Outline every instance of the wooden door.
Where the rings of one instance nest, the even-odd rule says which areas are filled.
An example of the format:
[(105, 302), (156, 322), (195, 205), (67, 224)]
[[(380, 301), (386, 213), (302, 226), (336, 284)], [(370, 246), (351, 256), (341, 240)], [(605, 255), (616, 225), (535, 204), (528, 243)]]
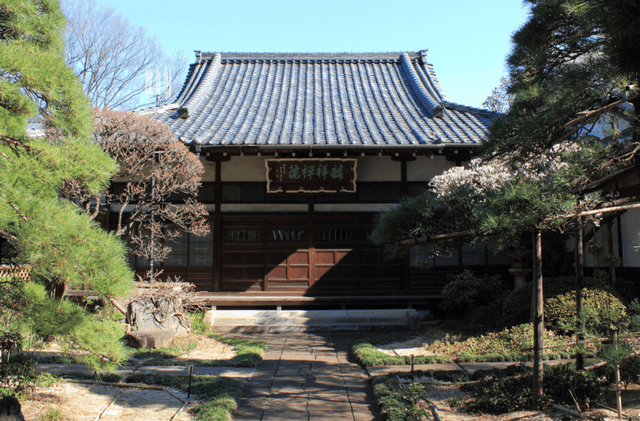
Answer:
[(221, 291), (264, 291), (265, 249), (265, 240), (264, 221), (260, 218), (244, 218), (240, 219), (230, 218), (223, 221), (222, 234), (221, 278), (220, 287)]
[(310, 250), (310, 235), (309, 220), (305, 218), (291, 221), (275, 219), (269, 220), (266, 227), (266, 245), (267, 263), (265, 280), (267, 291), (300, 291), (306, 291), (310, 285), (312, 250)]

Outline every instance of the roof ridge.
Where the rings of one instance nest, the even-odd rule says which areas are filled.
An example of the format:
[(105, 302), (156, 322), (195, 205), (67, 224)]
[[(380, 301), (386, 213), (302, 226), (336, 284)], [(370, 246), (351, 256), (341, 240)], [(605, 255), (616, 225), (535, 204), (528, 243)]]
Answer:
[(455, 103), (448, 101), (442, 101), (441, 103), (445, 108), (459, 111), (472, 113), (477, 114), (485, 115), (492, 118), (501, 115), (501, 113), (496, 112), (485, 109), (468, 106), (463, 105)]
[(223, 60), (236, 59), (262, 59), (285, 60), (298, 59), (315, 60), (338, 59), (351, 59), (355, 60), (370, 59), (387, 59), (400, 60), (400, 55), (405, 54), (409, 55), (413, 58), (421, 58), (421, 52), (405, 52), (401, 51), (397, 52), (319, 52), (313, 53), (309, 52), (303, 53), (289, 53), (285, 52), (281, 53), (268, 52), (208, 52), (196, 51), (196, 56), (197, 60), (210, 59), (216, 54), (220, 54)]
[(409, 80), (423, 104), (434, 117), (441, 117), (443, 109), (437, 101), (432, 98), (416, 71), (411, 62), (411, 60), (407, 54), (402, 54), (401, 58), (403, 67), (409, 76)]
[(216, 74), (221, 62), (220, 54), (215, 54), (204, 74), (202, 77), (200, 82), (195, 90), (190, 96), (188, 100), (181, 106), (178, 112), (182, 117), (186, 118), (190, 110), (196, 109), (202, 100), (204, 92), (208, 90), (210, 84)]

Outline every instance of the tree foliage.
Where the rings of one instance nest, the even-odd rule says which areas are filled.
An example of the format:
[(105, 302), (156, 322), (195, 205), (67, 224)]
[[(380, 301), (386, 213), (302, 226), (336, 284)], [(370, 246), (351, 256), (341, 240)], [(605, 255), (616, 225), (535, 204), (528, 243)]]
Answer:
[(505, 77), (501, 77), (499, 87), (494, 88), (490, 96), (483, 102), (482, 106), (487, 109), (494, 112), (501, 113), (507, 113), (513, 101), (513, 95), (509, 93), (509, 80)]
[[(95, 110), (94, 140), (120, 165), (113, 181), (118, 187), (103, 199), (108, 207), (118, 206), (120, 211), (116, 229), (117, 235), (129, 237), (134, 246), (131, 252), (148, 260), (163, 261), (170, 253), (172, 240), (184, 232), (196, 235), (206, 235), (209, 231), (209, 226), (206, 218), (208, 214), (203, 205), (197, 201), (197, 194), (204, 169), (197, 157), (181, 142), (176, 139), (165, 125), (149, 118), (125, 112)], [(125, 215), (124, 210), (130, 204), (133, 209)], [(95, 198), (83, 197), (85, 203)]]
[[(513, 51), (507, 59), (511, 74), (504, 94), (513, 99), (507, 114), (494, 118), (483, 157), (465, 169), (453, 168), (431, 182), (434, 193), (419, 199), (409, 199), (411, 212), (403, 205), (382, 215), (373, 239), (380, 243), (392, 243), (404, 237), (434, 235), (472, 229), (476, 240), (496, 241), (500, 247), (519, 244), (520, 232), (550, 230), (564, 232), (572, 227), (577, 213), (602, 206), (613, 196), (594, 192), (586, 196), (586, 187), (605, 176), (633, 164), (638, 150), (636, 104), (636, 88), (640, 71), (636, 58), (629, 58), (629, 52), (640, 48), (640, 2), (623, 0), (530, 0), (531, 12), (529, 21), (513, 36)], [(430, 245), (436, 252), (443, 247)], [(449, 215), (461, 215), (452, 221)]]
[[(124, 246), (118, 238), (105, 232), (74, 203), (64, 199), (64, 192), (74, 189), (95, 194), (104, 190), (118, 164), (90, 140), (92, 121), (87, 100), (74, 74), (64, 63), (62, 36), (65, 21), (56, 0), (0, 0), (0, 140), (0, 236), (11, 244), (16, 251), (17, 262), (31, 265), (32, 278), (37, 282), (63, 283), (72, 288), (92, 290), (102, 297), (118, 297), (129, 291), (133, 275), (126, 263)], [(5, 323), (15, 316), (25, 316), (18, 303), (28, 308), (32, 303), (19, 284), (12, 282), (4, 286), (12, 293), (3, 293), (0, 303)], [(54, 141), (43, 138), (31, 139), (26, 136), (27, 120), (36, 116), (61, 135)], [(94, 355), (109, 355), (109, 351), (96, 345), (91, 351)], [(117, 337), (110, 335), (110, 339), (118, 344)], [(80, 330), (83, 324), (74, 324)]]
[[(182, 51), (177, 51), (173, 57), (168, 57), (155, 37), (148, 34), (144, 27), (135, 25), (112, 8), (100, 5), (94, 0), (62, 0), (63, 10), (68, 22), (65, 34), (66, 49), (65, 54), (66, 62), (73, 70), (80, 80), (86, 94), (94, 107), (114, 109), (132, 109), (143, 105), (142, 98), (145, 88), (147, 71), (151, 72), (155, 77), (164, 75), (167, 70), (167, 83), (176, 94), (184, 76), (186, 58)], [(170, 100), (169, 95), (162, 100)]]

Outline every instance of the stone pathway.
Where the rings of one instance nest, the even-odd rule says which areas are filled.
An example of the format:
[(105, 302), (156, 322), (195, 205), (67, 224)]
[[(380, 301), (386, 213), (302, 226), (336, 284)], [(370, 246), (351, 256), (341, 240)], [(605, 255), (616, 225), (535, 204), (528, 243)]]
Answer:
[(303, 333), (288, 333), (238, 336), (244, 338), (250, 337), (267, 342), (269, 347), (265, 353), (263, 363), (259, 365), (249, 381), (238, 407), (233, 416), (234, 421), (273, 421), (277, 420), (300, 421), (333, 421), (338, 420), (369, 421), (381, 419), (375, 409), (366, 374), (361, 367), (350, 359), (349, 350), (352, 342), (361, 336), (352, 332), (331, 332)]

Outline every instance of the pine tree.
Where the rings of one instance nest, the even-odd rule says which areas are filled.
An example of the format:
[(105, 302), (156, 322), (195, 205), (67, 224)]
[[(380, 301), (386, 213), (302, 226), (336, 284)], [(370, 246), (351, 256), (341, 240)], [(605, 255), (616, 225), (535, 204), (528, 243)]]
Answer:
[[(77, 79), (64, 62), (62, 34), (65, 21), (56, 0), (0, 0), (0, 150), (0, 234), (16, 251), (16, 262), (30, 265), (33, 279), (39, 283), (63, 283), (70, 288), (91, 290), (101, 297), (117, 297), (126, 294), (132, 285), (133, 275), (126, 263), (124, 245), (114, 236), (106, 233), (74, 203), (63, 198), (68, 189), (76, 189), (96, 194), (104, 189), (118, 165), (91, 141), (92, 120), (88, 102)], [(75, 347), (115, 360), (122, 355), (82, 332), (88, 323), (111, 332), (110, 322), (85, 315), (77, 318), (74, 326), (61, 333)], [(56, 302), (40, 305), (39, 293), (22, 291), (19, 303), (0, 300), (1, 313), (28, 317), (28, 309), (39, 308), (55, 313), (64, 303)], [(27, 137), (27, 122), (35, 116), (49, 128), (65, 136), (52, 141), (44, 137), (34, 138)], [(11, 284), (14, 289), (23, 290), (19, 284)], [(111, 339), (117, 342), (117, 336), (109, 335)]]
[[(640, 0), (528, 0), (532, 10), (528, 21), (513, 37), (513, 50), (507, 61), (510, 68), (510, 82), (506, 93), (514, 98), (508, 112), (493, 121), (483, 157), (467, 169), (453, 169), (432, 181), (434, 193), (415, 199), (382, 215), (372, 238), (380, 244), (394, 243), (404, 236), (423, 237), (461, 231), (469, 239), (497, 242), (500, 248), (522, 243), (522, 233), (536, 234), (534, 259), (537, 272), (537, 284), (541, 285), (540, 232), (552, 230), (574, 233), (580, 239), (585, 219), (577, 216), (583, 211), (605, 207), (614, 198), (592, 187), (606, 176), (634, 166), (640, 149), (640, 138), (638, 130), (640, 61)], [(438, 246), (430, 246), (430, 252), (437, 253), (448, 246), (457, 246), (457, 236)], [(581, 263), (577, 255), (576, 289), (581, 292)], [(455, 221), (438, 215), (465, 215)], [(542, 310), (536, 316), (536, 325), (542, 326)], [(580, 299), (577, 293), (577, 307), (580, 314)], [(391, 246), (392, 251), (398, 251), (399, 246)]]

